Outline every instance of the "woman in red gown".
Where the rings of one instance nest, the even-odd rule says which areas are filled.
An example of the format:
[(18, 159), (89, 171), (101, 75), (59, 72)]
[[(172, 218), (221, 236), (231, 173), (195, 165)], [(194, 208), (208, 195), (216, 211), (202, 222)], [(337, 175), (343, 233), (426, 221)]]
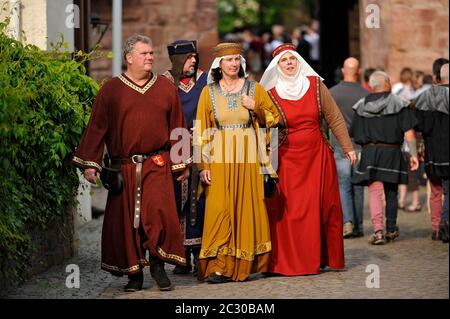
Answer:
[(272, 253), (268, 272), (285, 275), (298, 275), (317, 274), (326, 266), (335, 269), (344, 269), (344, 259), (342, 225), (343, 221), (336, 168), (332, 149), (326, 138), (322, 124), (324, 120), (333, 133), (352, 164), (356, 161), (356, 156), (342, 116), (336, 104), (318, 75), (300, 56), (292, 44), (283, 44), (272, 53), (274, 58), (261, 79), (261, 83), (275, 102), (284, 118), (287, 134), (285, 141), (278, 148), (279, 164), (278, 168), (279, 182), (277, 188), (278, 194), (266, 201), (269, 218), (272, 244)]

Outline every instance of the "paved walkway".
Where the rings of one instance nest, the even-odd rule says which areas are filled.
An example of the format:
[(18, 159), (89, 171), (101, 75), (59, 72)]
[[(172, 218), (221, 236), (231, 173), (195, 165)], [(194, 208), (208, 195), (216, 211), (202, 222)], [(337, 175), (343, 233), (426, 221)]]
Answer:
[[(365, 229), (366, 237), (345, 240), (346, 269), (340, 272), (326, 271), (319, 275), (291, 277), (264, 277), (259, 274), (253, 275), (248, 282), (216, 285), (198, 282), (192, 275), (174, 276), (171, 272), (173, 266), (167, 265), (166, 269), (176, 289), (167, 293), (159, 291), (150, 276), (148, 266), (145, 270), (144, 290), (134, 293), (125, 293), (122, 288), (127, 282), (126, 277), (119, 278), (113, 277), (99, 269), (100, 237), (102, 218), (92, 221), (80, 229), (80, 255), (61, 266), (55, 266), (45, 273), (34, 278), (21, 287), (2, 296), (9, 298), (108, 298), (129, 299), (150, 298), (183, 299), (212, 298), (235, 299), (247, 298), (254, 299), (294, 299), (307, 298), (336, 299), (347, 298), (449, 298), (449, 244), (430, 240), (430, 220), (425, 208), (422, 212), (413, 213), (399, 212), (400, 237), (394, 242), (381, 246), (373, 246), (366, 243), (371, 230), (366, 204)], [(65, 287), (67, 264), (77, 264), (80, 268), (80, 289)], [(366, 282), (373, 286), (378, 282), (370, 279), (379, 271), (379, 288), (368, 288)]]

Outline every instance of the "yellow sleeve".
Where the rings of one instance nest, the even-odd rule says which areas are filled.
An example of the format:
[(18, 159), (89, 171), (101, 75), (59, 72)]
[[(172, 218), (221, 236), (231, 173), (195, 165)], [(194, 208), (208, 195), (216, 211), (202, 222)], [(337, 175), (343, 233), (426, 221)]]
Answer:
[(255, 83), (255, 92), (254, 96), (255, 102), (255, 107), (253, 111), (259, 123), (264, 127), (268, 128), (275, 127), (279, 122), (281, 117), (277, 108), (268, 94), (264, 89), (259, 83)]
[(210, 134), (208, 134), (208, 129), (212, 129), (214, 126), (211, 120), (212, 116), (211, 102), (209, 90), (208, 86), (205, 86), (203, 89), (198, 102), (196, 117), (196, 121), (194, 126), (193, 139), (193, 144), (194, 150), (193, 154), (194, 158), (194, 161), (197, 165), (199, 171), (206, 169), (209, 170), (209, 162), (204, 155), (206, 146), (210, 141)]

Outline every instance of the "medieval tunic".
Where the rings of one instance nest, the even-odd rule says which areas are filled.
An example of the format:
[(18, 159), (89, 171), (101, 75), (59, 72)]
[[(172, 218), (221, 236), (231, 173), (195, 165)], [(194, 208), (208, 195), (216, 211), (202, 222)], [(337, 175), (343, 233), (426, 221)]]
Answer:
[(448, 84), (431, 88), (420, 95), (415, 101), (416, 113), (419, 122), (415, 129), (422, 132), (425, 143), (425, 168), (428, 178), (432, 176), (442, 178), (449, 178), (449, 91)]
[(310, 86), (306, 94), (298, 100), (288, 100), (280, 97), (275, 87), (269, 91), (274, 98), (283, 115), (288, 132), (286, 141), (280, 146), (278, 154), (279, 158), (278, 176), (279, 174), (278, 194), (267, 200), (267, 206), (271, 231), (272, 251), (268, 272), (286, 275), (298, 275), (319, 274), (321, 265), (337, 269), (344, 268), (344, 255), (342, 231), (343, 221), (336, 168), (333, 152), (326, 138), (322, 125), (323, 119), (329, 125), (345, 153), (354, 150), (344, 120), (338, 108), (324, 84), (316, 76), (308, 76)]
[[(193, 226), (190, 221), (191, 217), (191, 208), (190, 201), (192, 178), (198, 178), (198, 176), (193, 176), (191, 171), (191, 177), (185, 182), (181, 182), (174, 181), (176, 202), (179, 215), (184, 234), (184, 246), (197, 246), (201, 244), (201, 238), (203, 229), (203, 225), (205, 205), (205, 200), (204, 195), (200, 197), (196, 205), (196, 220)], [(206, 86), (207, 74), (199, 70), (197, 74), (197, 79), (192, 78), (186, 83), (182, 80), (179, 82), (178, 91), (180, 97), (183, 110), (187, 123), (188, 129), (193, 128), (196, 117), (198, 101), (203, 88)], [(174, 80), (170, 72), (166, 72), (164, 75), (174, 82)]]
[[(165, 163), (160, 167), (150, 158), (145, 161), (142, 168), (141, 223), (138, 229), (133, 228), (135, 198), (136, 164), (131, 163), (122, 165), (121, 170), (124, 180), (124, 190), (117, 196), (108, 195), (102, 233), (102, 269), (117, 275), (135, 273), (148, 263), (146, 259), (145, 250), (170, 263), (185, 264), (183, 243), (176, 210), (172, 178), (172, 171), (185, 169), (185, 163), (172, 163), (167, 149), (161, 153)], [(75, 156), (73, 163), (83, 169), (92, 168), (100, 170), (105, 143), (111, 158), (129, 158), (133, 155), (149, 153), (177, 142), (169, 140), (171, 130), (178, 127), (187, 128), (178, 95), (170, 81), (154, 74), (144, 86), (138, 86), (123, 74), (105, 83), (99, 92), (93, 107), (91, 117)]]
[[(250, 273), (267, 271), (271, 246), (269, 224), (264, 199), (263, 175), (261, 174), (255, 132), (261, 124), (267, 127), (272, 127), (278, 123), (279, 115), (273, 103), (261, 85), (252, 81), (246, 81), (241, 92), (227, 94), (222, 91), (218, 83), (213, 83), (204, 88), (200, 97), (197, 113), (197, 126), (193, 141), (202, 148), (201, 161), (198, 165), (200, 170), (205, 169), (211, 171), (211, 185), (204, 185), (206, 197), (206, 208), (200, 257), (199, 278), (202, 279), (215, 272), (219, 272), (235, 281), (242, 281), (247, 279)], [(241, 103), (241, 95), (247, 92), (255, 101), (253, 127), (250, 123), (248, 110)], [(194, 161), (197, 162), (196, 154), (194, 150)], [(197, 139), (197, 132), (201, 135)]]
[(400, 147), (404, 140), (404, 133), (412, 128), (416, 125), (417, 121), (413, 111), (408, 107), (409, 103), (401, 98), (389, 93), (373, 93), (357, 102), (353, 108), (356, 113), (353, 120), (350, 132), (356, 143), (362, 146), (361, 159), (352, 180), (353, 184), (367, 185), (374, 181), (378, 181), (396, 184), (408, 184), (408, 164), (406, 160), (403, 156)]

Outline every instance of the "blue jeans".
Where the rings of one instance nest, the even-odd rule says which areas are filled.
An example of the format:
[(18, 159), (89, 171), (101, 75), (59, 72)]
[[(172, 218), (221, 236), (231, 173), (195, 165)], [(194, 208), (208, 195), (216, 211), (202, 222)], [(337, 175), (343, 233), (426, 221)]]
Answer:
[(441, 213), (441, 222), (444, 221), (448, 221), (449, 217), (449, 179), (447, 178), (448, 179), (443, 179), (442, 182), (444, 196), (444, 200), (443, 207)]
[[(338, 176), (340, 196), (343, 213), (344, 224), (351, 222), (353, 225), (353, 232), (363, 232), (363, 216), (364, 194), (364, 190), (363, 186), (353, 185), (351, 182), (351, 178), (354, 173), (354, 169), (356, 169), (356, 164), (353, 168), (340, 146), (335, 145), (334, 156), (336, 164)], [(356, 149), (357, 155), (361, 149)]]

